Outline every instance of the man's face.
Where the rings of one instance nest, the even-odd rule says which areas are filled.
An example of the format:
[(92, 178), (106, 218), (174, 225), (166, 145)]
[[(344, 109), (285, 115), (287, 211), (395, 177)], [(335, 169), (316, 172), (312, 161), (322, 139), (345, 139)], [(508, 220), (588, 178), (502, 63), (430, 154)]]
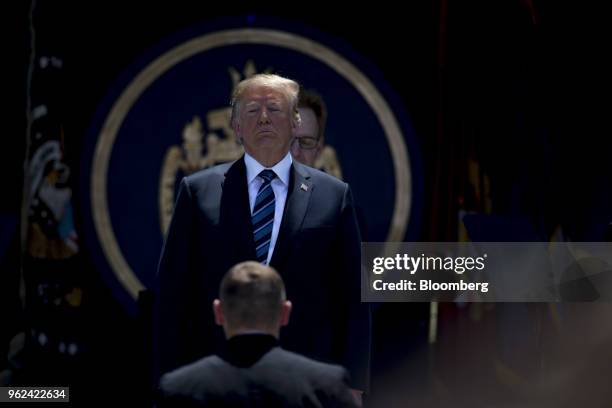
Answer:
[(265, 166), (270, 167), (282, 159), (288, 153), (295, 130), (295, 123), (288, 98), (280, 89), (264, 86), (253, 85), (243, 91), (240, 101), (239, 117), (234, 129), (237, 135), (242, 141), (245, 151)]
[[(309, 166), (313, 167), (321, 149), (321, 142), (318, 137), (319, 129), (316, 116), (313, 110), (309, 108), (299, 108), (301, 122), (296, 131), (296, 139), (291, 146), (291, 152), (294, 159)], [(311, 148), (307, 147), (314, 146)]]

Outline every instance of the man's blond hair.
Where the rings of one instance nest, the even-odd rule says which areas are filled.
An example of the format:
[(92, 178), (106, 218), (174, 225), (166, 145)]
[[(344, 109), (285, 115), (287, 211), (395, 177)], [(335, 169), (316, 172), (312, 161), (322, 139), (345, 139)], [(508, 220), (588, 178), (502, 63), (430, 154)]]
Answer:
[(257, 86), (274, 88), (279, 90), (286, 96), (290, 106), (290, 110), (293, 114), (293, 119), (298, 126), (300, 122), (300, 117), (297, 108), (300, 85), (295, 81), (275, 74), (257, 74), (238, 83), (234, 89), (232, 94), (230, 103), (232, 108), (231, 119), (232, 127), (240, 114), (241, 97), (245, 90), (253, 86)]

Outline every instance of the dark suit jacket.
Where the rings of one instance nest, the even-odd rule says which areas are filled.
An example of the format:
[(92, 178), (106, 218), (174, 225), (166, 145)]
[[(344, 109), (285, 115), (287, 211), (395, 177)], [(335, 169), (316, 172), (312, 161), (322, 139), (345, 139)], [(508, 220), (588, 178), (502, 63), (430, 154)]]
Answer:
[[(344, 365), (349, 371), (355, 388), (366, 390), (369, 382), (370, 314), (368, 305), (360, 302), (360, 240), (350, 188), (347, 184), (329, 175), (293, 161), (287, 199), (279, 234), (270, 264), (280, 273), (285, 282), (288, 297), (294, 304), (290, 325), (283, 330), (281, 340), (287, 349), (321, 361)], [(215, 327), (211, 303), (218, 293), (220, 281), (228, 269), (239, 262), (256, 259), (251, 223), (245, 164), (242, 157), (237, 162), (216, 166), (196, 173), (183, 179), (180, 186), (174, 213), (163, 250), (159, 266), (155, 309), (157, 373), (163, 373), (217, 351), (224, 342), (221, 331)]]
[(237, 407), (264, 407), (268, 408), (285, 407), (357, 407), (348, 386), (346, 370), (339, 366), (320, 363), (278, 347), (277, 341), (273, 336), (261, 334), (248, 334), (234, 337), (227, 342), (226, 351), (219, 356), (215, 355), (199, 360), (163, 376), (160, 382), (158, 397), (158, 407), (178, 407), (197, 406), (230, 408)]

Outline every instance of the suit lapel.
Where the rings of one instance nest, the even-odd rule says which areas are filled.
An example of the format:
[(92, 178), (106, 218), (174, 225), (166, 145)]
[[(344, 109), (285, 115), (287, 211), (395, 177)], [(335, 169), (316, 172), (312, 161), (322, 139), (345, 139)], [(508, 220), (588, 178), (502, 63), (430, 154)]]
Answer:
[(246, 166), (243, 158), (239, 158), (228, 170), (222, 183), (222, 193), (220, 211), (220, 220), (221, 230), (225, 232), (230, 239), (229, 245), (236, 249), (237, 259), (256, 259), (255, 246), (254, 247), (251, 219), (246, 172)]
[(276, 242), (274, 252), (270, 264), (273, 266), (279, 265), (286, 255), (292, 243), (295, 236), (301, 228), (306, 213), (313, 188), (313, 184), (310, 180), (310, 176), (306, 167), (294, 161), (292, 167), (288, 189), (288, 193), (278, 237)]

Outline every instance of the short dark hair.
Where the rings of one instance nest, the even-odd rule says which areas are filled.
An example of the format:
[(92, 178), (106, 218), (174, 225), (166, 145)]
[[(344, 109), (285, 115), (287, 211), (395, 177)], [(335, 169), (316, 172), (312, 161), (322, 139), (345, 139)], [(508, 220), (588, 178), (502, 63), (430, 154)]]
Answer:
[(279, 274), (271, 267), (252, 261), (248, 261), (237, 264), (226, 273), (220, 285), (220, 299), (227, 324), (234, 327), (268, 327), (274, 324), (278, 318), (283, 304), (286, 299), (285, 289), (283, 281)]
[(322, 97), (315, 91), (310, 89), (300, 88), (298, 100), (298, 108), (309, 108), (313, 110), (318, 123), (319, 132), (318, 133), (318, 139), (324, 139), (325, 128), (327, 119), (327, 109)]

